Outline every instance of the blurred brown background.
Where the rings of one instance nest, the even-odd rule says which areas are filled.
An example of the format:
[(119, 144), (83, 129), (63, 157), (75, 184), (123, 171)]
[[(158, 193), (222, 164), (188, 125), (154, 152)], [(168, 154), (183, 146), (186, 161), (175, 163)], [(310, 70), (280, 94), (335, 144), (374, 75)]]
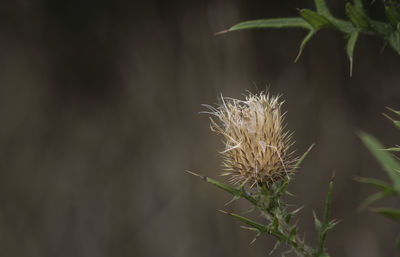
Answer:
[[(353, 77), (349, 77), (349, 65), (345, 53), (343, 36), (333, 31), (323, 31), (310, 41), (298, 63), (292, 63), (305, 32), (298, 30), (260, 30), (234, 33), (218, 36), (213, 34), (240, 21), (269, 17), (296, 16), (298, 8), (314, 8), (311, 1), (290, 0), (278, 1), (153, 1), (80, 1), (20, 0), (0, 2), (0, 256), (94, 256), (219, 256), (267, 256), (275, 240), (264, 236), (250, 246), (254, 233), (241, 229), (238, 222), (217, 212), (219, 208), (244, 213), (250, 207), (241, 201), (224, 207), (231, 197), (183, 171), (188, 169), (217, 178), (220, 170), (221, 139), (209, 132), (207, 115), (198, 115), (202, 103), (216, 103), (219, 95), (241, 98), (245, 91), (257, 92), (268, 87), (271, 93), (285, 95), (288, 127), (295, 132), (296, 147), (301, 154), (315, 141), (316, 147), (306, 160), (289, 189), (297, 196), (288, 201), (305, 207), (299, 216), (300, 230), (306, 233), (309, 244), (315, 244), (316, 238), (313, 226), (312, 210), (321, 213), (331, 172), (336, 171), (332, 216), (343, 221), (328, 235), (327, 246), (332, 256), (395, 256), (394, 241), (399, 231), (399, 225), (367, 211), (358, 212), (357, 207), (374, 190), (353, 180), (354, 176), (369, 176), (387, 179), (380, 167), (362, 145), (356, 134), (359, 129), (374, 134), (388, 147), (398, 142), (399, 133), (382, 114), (387, 106), (400, 109), (400, 57), (380, 40), (372, 37), (362, 37), (356, 47)], [(344, 17), (344, 1), (328, 1), (335, 14)], [(374, 17), (382, 17), (381, 1), (376, 1), (369, 9)], [(398, 201), (385, 203), (398, 207)], [(273, 256), (280, 256), (283, 246)]]

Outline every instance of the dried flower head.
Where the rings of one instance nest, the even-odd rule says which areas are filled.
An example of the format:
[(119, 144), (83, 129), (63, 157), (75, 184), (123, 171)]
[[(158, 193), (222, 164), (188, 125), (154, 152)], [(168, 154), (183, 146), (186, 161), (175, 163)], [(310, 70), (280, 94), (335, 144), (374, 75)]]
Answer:
[(251, 186), (257, 185), (265, 185), (268, 187), (273, 183), (289, 175), (293, 168), (297, 158), (293, 157), (293, 152), (288, 151), (293, 144), (291, 140), (291, 134), (285, 130), (283, 114), (281, 114), (281, 105), (284, 103), (279, 98), (262, 93), (247, 96), (245, 101), (220, 96), (220, 105), (216, 108), (209, 105), (203, 105), (211, 111), (206, 112), (218, 118), (217, 122), (210, 117), (211, 123), (211, 130), (224, 136), (225, 150), (222, 152), (224, 159), (223, 165), (226, 171), (223, 175), (229, 175), (232, 183), (244, 185), (247, 184)]

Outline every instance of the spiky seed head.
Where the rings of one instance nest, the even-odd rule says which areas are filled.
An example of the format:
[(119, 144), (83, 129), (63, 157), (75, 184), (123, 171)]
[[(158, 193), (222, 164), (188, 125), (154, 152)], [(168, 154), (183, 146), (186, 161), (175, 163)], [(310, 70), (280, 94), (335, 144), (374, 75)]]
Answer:
[(216, 122), (211, 116), (210, 118), (212, 131), (224, 135), (225, 150), (221, 152), (224, 160), (223, 164), (225, 172), (222, 174), (230, 176), (230, 181), (236, 184), (255, 186), (256, 184), (269, 186), (276, 181), (289, 176), (292, 171), (297, 158), (293, 157), (293, 153), (290, 149), (293, 144), (291, 137), (291, 133), (285, 131), (284, 120), (284, 114), (281, 113), (281, 106), (283, 103), (278, 95), (277, 97), (262, 92), (255, 95), (251, 94), (246, 96), (246, 100), (239, 100), (221, 96), (219, 106), (215, 107), (208, 105), (203, 105), (209, 109), (208, 113), (217, 118)]

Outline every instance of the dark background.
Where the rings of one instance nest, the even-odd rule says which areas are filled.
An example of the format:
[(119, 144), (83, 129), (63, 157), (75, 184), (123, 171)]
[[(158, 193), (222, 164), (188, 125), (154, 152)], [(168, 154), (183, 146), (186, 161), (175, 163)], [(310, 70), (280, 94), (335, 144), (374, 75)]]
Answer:
[[(375, 190), (352, 180), (354, 176), (370, 176), (387, 180), (385, 174), (361, 143), (356, 134), (359, 129), (377, 136), (387, 147), (396, 144), (399, 133), (381, 113), (386, 111), (384, 106), (400, 109), (400, 57), (378, 38), (362, 36), (356, 47), (353, 77), (349, 78), (349, 64), (344, 49), (345, 41), (340, 33), (333, 31), (323, 31), (310, 41), (298, 63), (293, 63), (305, 30), (262, 30), (238, 32), (217, 36), (213, 34), (241, 21), (269, 17), (296, 16), (298, 8), (314, 8), (311, 1), (290, 0), (280, 1), (82, 1), (21, 0), (0, 2), (0, 256), (15, 256), (178, 256), (267, 256), (275, 240), (264, 236), (249, 246), (254, 234), (241, 228), (237, 221), (218, 213), (217, 208), (243, 213), (250, 207), (241, 201), (225, 207), (230, 197), (225, 193), (184, 172), (186, 168), (218, 179), (221, 159), (218, 152), (223, 146), (220, 139), (209, 131), (208, 116), (198, 114), (203, 103), (216, 103), (219, 95), (241, 98), (246, 91), (257, 92), (268, 87), (272, 94), (283, 94), (286, 104), (288, 128), (295, 132), (296, 148), (300, 155), (315, 141), (316, 145), (288, 189), (297, 196), (287, 201), (305, 206), (299, 216), (301, 229), (310, 244), (316, 244), (311, 211), (321, 213), (331, 172), (336, 171), (332, 216), (343, 221), (328, 235), (327, 246), (332, 256), (395, 256), (394, 242), (399, 229), (398, 224), (367, 211), (357, 212), (358, 205)], [(343, 17), (345, 1), (327, 1), (336, 15)], [(382, 15), (381, 1), (376, 1), (374, 5), (366, 4), (372, 16), (378, 18)], [(398, 202), (382, 202), (374, 206), (398, 206)], [(280, 256), (283, 247), (273, 255)]]

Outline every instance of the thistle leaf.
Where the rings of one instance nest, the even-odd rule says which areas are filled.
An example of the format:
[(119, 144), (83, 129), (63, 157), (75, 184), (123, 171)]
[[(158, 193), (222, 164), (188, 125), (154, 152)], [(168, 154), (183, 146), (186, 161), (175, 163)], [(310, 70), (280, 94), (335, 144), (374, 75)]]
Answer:
[(354, 6), (359, 12), (365, 15), (365, 13), (362, 2), (361, 0), (353, 0)]
[(324, 214), (322, 222), (318, 220), (314, 212), (315, 225), (318, 233), (318, 248), (317, 248), (315, 256), (321, 256), (321, 254), (324, 254), (324, 246), (327, 234), (327, 232), (335, 226), (338, 222), (339, 221), (329, 221), (329, 216), (331, 204), (331, 198), (333, 187), (333, 177), (329, 184), (327, 196), (325, 204)]
[(317, 218), (316, 214), (313, 210), (314, 224), (318, 235), (321, 235), (322, 233), (322, 225), (321, 221)]
[(400, 173), (395, 170), (400, 170), (400, 165), (398, 161), (389, 153), (385, 151), (379, 150), (384, 148), (382, 144), (378, 140), (372, 136), (364, 132), (359, 132), (359, 136), (364, 144), (368, 149), (371, 153), (381, 165), (392, 181), (393, 187), (396, 191), (400, 191)]
[(229, 205), (233, 202), (240, 199), (240, 196), (236, 195), (234, 195), (232, 199), (224, 205), (226, 206)]
[(325, 204), (324, 215), (324, 224), (328, 224), (329, 220), (330, 209), (331, 205), (331, 199), (333, 187), (333, 177), (329, 184), (328, 188), (328, 192)]
[(400, 152), (400, 147), (393, 147), (384, 149), (383, 150), (387, 151), (396, 152)]
[(297, 234), (297, 226), (295, 225), (290, 229), (289, 236), (289, 240), (294, 241)]
[(372, 204), (373, 203), (389, 195), (385, 194), (387, 193), (381, 191), (371, 195), (365, 199), (361, 205), (360, 204), (359, 210), (362, 210), (366, 208)]
[(366, 178), (358, 177), (354, 179), (359, 182), (371, 185), (381, 190), (381, 191), (371, 195), (366, 199), (364, 201), (360, 206), (359, 209), (362, 210), (364, 209), (376, 201), (389, 196), (395, 195), (400, 193), (397, 191), (391, 186), (380, 180), (372, 178)]
[(383, 22), (373, 20), (369, 20), (371, 28), (376, 32), (386, 39), (387, 41), (387, 39), (393, 31), (391, 24)]
[(265, 226), (250, 219), (244, 217), (237, 214), (231, 213), (222, 210), (218, 210), (222, 213), (226, 214), (235, 218), (255, 229), (260, 233), (263, 233), (269, 231), (269, 229)]
[(243, 187), (237, 188), (235, 188), (217, 181), (208, 177), (200, 175), (194, 172), (186, 170), (186, 172), (197, 177), (201, 178), (206, 182), (219, 188), (225, 191), (234, 196), (234, 200), (236, 200), (236, 198), (244, 198), (255, 206), (259, 205), (258, 204), (257, 200), (255, 199), (244, 190)]
[(357, 41), (359, 35), (359, 31), (358, 30), (351, 33), (347, 43), (346, 50), (350, 63), (350, 77), (352, 76), (353, 58), (355, 45)]
[(306, 35), (301, 44), (299, 48), (299, 51), (294, 61), (296, 63), (300, 57), (302, 53), (304, 48), (307, 43), (312, 37), (312, 36), (316, 34), (316, 32), (313, 28), (312, 31), (311, 29), (307, 35)]
[(307, 150), (298, 160), (294, 166), (293, 170), (291, 171), (293, 171), (298, 168), (299, 168), (299, 167), (302, 162), (312, 149), (313, 148), (315, 144), (313, 143)]
[(394, 31), (389, 35), (388, 40), (389, 44), (399, 55), (400, 53), (400, 32), (398, 31)]
[(386, 107), (387, 109), (400, 116), (400, 111), (395, 110), (389, 107)]
[(369, 20), (365, 15), (365, 14), (356, 8), (350, 3), (348, 2), (346, 5), (346, 13), (350, 20), (356, 28), (364, 29), (368, 29), (370, 28), (370, 24)]
[(389, 21), (394, 29), (398, 30), (398, 25), (400, 21), (400, 14), (397, 9), (390, 6), (385, 6), (385, 10), (388, 21)]
[(332, 14), (330, 12), (325, 0), (317, 0), (313, 1), (315, 2), (316, 9), (318, 13), (325, 16), (326, 17), (332, 17)]
[(388, 114), (383, 113), (383, 115), (387, 118), (392, 121), (392, 122), (396, 127), (400, 129), (400, 120), (396, 120), (387, 115)]
[(353, 24), (352, 26), (351, 22), (345, 21), (334, 17), (329, 10), (329, 9), (325, 1), (326, 0), (316, 0), (314, 1), (316, 6), (317, 12), (318, 13), (327, 19), (332, 25), (334, 27), (340, 31), (346, 34), (347, 34), (351, 33), (354, 29)]
[(280, 245), (282, 243), (279, 241), (277, 241), (274, 246), (273, 248), (269, 253), (269, 255), (272, 255)]
[(382, 215), (388, 218), (400, 223), (400, 210), (398, 209), (384, 208), (380, 208), (378, 209), (372, 209), (373, 211)]
[(239, 23), (233, 26), (227, 30), (219, 32), (218, 34), (234, 31), (252, 29), (257, 29), (278, 28), (276, 29), (283, 28), (295, 28), (308, 29), (308, 30), (312, 29), (312, 26), (307, 22), (301, 18), (273, 18), (271, 19), (266, 19), (252, 20)]
[(380, 180), (372, 178), (358, 177), (356, 177), (355, 180), (362, 183), (367, 184), (374, 186), (379, 189), (385, 192), (394, 194), (396, 191), (392, 186)]
[(284, 218), (287, 225), (288, 224), (289, 224), (292, 217), (296, 214), (303, 209), (303, 206), (300, 207), (286, 214)]
[(331, 26), (331, 23), (322, 15), (316, 12), (312, 11), (308, 9), (301, 9), (300, 12), (300, 14), (304, 20), (305, 20), (316, 30), (317, 30), (325, 26)]
[(398, 235), (397, 239), (396, 237), (395, 245), (398, 251), (400, 251), (400, 235)]

